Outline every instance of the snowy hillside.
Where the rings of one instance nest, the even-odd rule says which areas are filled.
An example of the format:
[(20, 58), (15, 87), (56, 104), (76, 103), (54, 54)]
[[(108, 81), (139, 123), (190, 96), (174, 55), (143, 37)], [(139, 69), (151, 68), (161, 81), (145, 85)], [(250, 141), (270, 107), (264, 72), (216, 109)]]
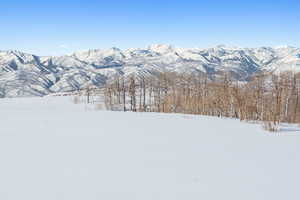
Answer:
[(298, 200), (300, 196), (298, 186), (300, 162), (300, 133), (298, 127), (282, 127), (281, 132), (275, 134), (263, 131), (259, 125), (244, 123), (237, 120), (209, 117), (174, 114), (115, 112), (94, 110), (92, 106), (81, 104), (76, 105), (71, 102), (70, 97), (45, 97), (39, 98), (0, 99), (1, 122), (0, 141), (0, 200), (62, 200), (94, 200), (98, 199), (119, 200), (146, 200), (150, 199), (177, 200), (218, 200), (222, 199), (239, 200), (280, 200), (284, 199)]
[(101, 86), (107, 79), (111, 78), (116, 74), (123, 74), (128, 75), (134, 73), (139, 76), (155, 74), (156, 72), (169, 71), (197, 73), (205, 73), (212, 77), (223, 71), (231, 72), (234, 77), (239, 80), (247, 80), (253, 73), (263, 70), (278, 72), (288, 70), (300, 71), (300, 49), (286, 46), (273, 48), (264, 47), (260, 48), (242, 48), (221, 46), (205, 49), (192, 48), (194, 49), (179, 48), (168, 45), (153, 45), (144, 48), (121, 50), (116, 48), (112, 48), (107, 50), (91, 50), (58, 57), (41, 57), (24, 53), (17, 51), (0, 51), (0, 97), (41, 96), (51, 93), (71, 91), (86, 87), (88, 85)]

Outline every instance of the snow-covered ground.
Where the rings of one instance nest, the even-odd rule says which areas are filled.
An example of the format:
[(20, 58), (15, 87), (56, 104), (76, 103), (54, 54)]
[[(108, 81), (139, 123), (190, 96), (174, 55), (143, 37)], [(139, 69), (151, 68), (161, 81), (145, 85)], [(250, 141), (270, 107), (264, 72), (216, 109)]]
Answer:
[(222, 119), (211, 117), (171, 114), (116, 112), (94, 110), (91, 106), (87, 106), (83, 104), (73, 104), (69, 97), (45, 97), (47, 98), (0, 99), (0, 200), (143, 200), (281, 200), (300, 200), (299, 184), (300, 180), (300, 128), (294, 127), (283, 127), (279, 133), (269, 133), (262, 130), (260, 125), (240, 122), (232, 119)]

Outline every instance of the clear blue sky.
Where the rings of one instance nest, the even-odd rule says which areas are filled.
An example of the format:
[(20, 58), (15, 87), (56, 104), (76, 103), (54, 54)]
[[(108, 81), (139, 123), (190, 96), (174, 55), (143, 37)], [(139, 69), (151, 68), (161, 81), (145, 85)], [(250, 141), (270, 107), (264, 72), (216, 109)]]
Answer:
[(182, 47), (207, 47), (221, 44), (248, 47), (285, 45), (300, 47), (300, 0), (294, 0), (209, 0), (164, 0), (114, 0), (108, 1), (84, 0), (31, 0), (23, 1), (12, 0), (1, 2), (0, 9), (0, 50), (16, 49), (40, 55), (57, 55), (85, 49), (118, 47), (122, 49), (133, 47), (144, 47), (154, 43), (170, 44)]

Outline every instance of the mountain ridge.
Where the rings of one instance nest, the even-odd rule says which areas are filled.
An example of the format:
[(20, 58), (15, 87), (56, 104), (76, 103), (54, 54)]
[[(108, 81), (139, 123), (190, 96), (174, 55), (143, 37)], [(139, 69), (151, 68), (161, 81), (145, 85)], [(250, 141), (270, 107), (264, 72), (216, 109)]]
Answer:
[(85, 51), (78, 51), (71, 54), (59, 56), (40, 56), (26, 53), (16, 50), (0, 51), (0, 97), (44, 96), (51, 93), (77, 90), (91, 85), (99, 87), (116, 74), (120, 74), (129, 75), (133, 73), (139, 76), (150, 75), (158, 71), (172, 71), (177, 72), (200, 73), (208, 74), (212, 78), (225, 71), (231, 73), (235, 79), (242, 81), (246, 80), (254, 73), (260, 71), (272, 71), (276, 73), (289, 70), (300, 72), (300, 48), (287, 46), (275, 47), (245, 48), (237, 47), (232, 47), (221, 45), (209, 48), (181, 48), (170, 45), (162, 44), (155, 44), (144, 48), (133, 48), (122, 50), (115, 47), (108, 49), (93, 49)]

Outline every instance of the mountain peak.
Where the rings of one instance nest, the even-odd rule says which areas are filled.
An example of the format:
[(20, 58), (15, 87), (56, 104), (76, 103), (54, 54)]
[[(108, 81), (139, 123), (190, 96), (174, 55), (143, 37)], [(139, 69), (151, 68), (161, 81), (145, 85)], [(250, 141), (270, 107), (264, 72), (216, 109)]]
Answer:
[(288, 45), (278, 45), (280, 46), (275, 46), (274, 49), (294, 49), (295, 47)]
[(164, 53), (169, 52), (174, 50), (174, 47), (172, 45), (164, 44), (152, 44), (154, 45), (150, 45), (148, 48), (149, 50), (154, 51), (160, 53)]

